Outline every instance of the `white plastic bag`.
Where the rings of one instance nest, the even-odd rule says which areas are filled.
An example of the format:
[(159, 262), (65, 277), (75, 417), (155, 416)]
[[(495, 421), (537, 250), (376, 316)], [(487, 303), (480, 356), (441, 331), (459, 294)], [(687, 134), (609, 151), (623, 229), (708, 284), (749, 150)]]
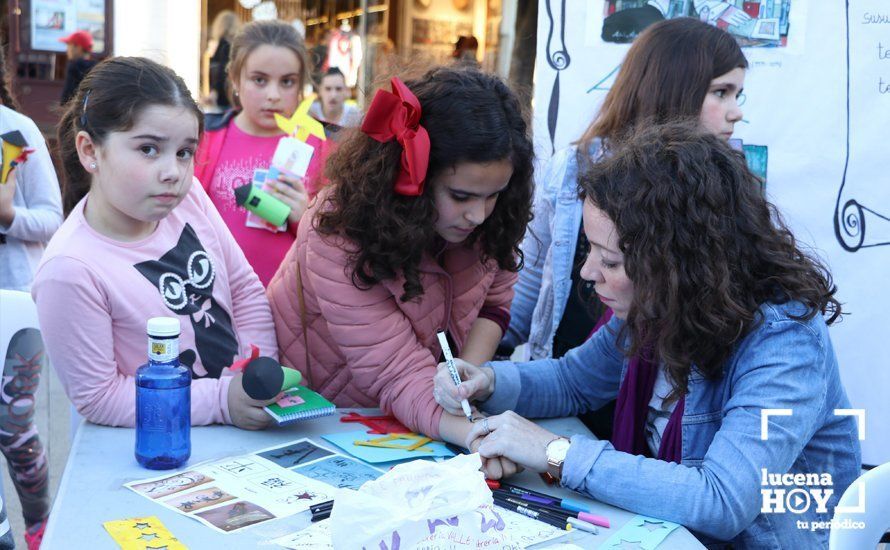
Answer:
[(492, 505), (492, 496), (480, 470), (481, 460), (478, 454), (460, 455), (440, 463), (419, 460), (399, 465), (375, 480), (367, 482), (357, 491), (342, 489), (337, 492), (331, 516), (331, 527), (334, 549), (401, 550), (413, 549), (434, 550), (458, 550), (482, 548), (518, 549), (505, 530), (506, 524)]

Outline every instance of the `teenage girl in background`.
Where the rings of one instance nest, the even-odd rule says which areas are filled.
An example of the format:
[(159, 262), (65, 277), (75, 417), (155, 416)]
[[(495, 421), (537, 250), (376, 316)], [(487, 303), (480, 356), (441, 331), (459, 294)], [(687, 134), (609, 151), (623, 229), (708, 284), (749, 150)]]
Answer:
[[(380, 407), (414, 431), (461, 444), (471, 425), (464, 416), (445, 415), (432, 398), (432, 379), (442, 355), (436, 331), (448, 331), (455, 355), (472, 362), (490, 360), (508, 324), (512, 287), (522, 260), (518, 247), (531, 213), (532, 146), (516, 95), (498, 78), (474, 69), (438, 68), (413, 81), (392, 80), (392, 92), (379, 90), (359, 131), (350, 132), (327, 164), (331, 186), (307, 212), (298, 230), (297, 241), (268, 288), (283, 364), (300, 370), (311, 387), (343, 407)], [(486, 466), (501, 473), (501, 463)]]
[[(17, 103), (10, 92), (3, 51), (0, 47), (0, 134), (18, 130), (33, 152), (26, 161), (10, 172), (7, 183), (0, 185), (0, 289), (28, 291), (47, 242), (62, 223), (62, 207), (58, 180), (44, 138), (32, 120), (19, 112)], [(0, 447), (10, 467), (10, 474), (20, 499), (26, 528), (25, 539), (30, 549), (39, 547), (49, 511), (47, 460), (34, 420), (35, 395), (46, 359), (39, 331), (25, 330), (12, 336), (4, 358), (2, 386), (0, 390)]]
[[(541, 172), (536, 189), (534, 217), (522, 246), (526, 261), (516, 286), (511, 311), (511, 322), (498, 353), (509, 357), (515, 347), (528, 342), (532, 359), (559, 358), (588, 338), (593, 330), (606, 322), (612, 314), (578, 273), (588, 250), (581, 222), (582, 203), (577, 194), (579, 167), (602, 158), (621, 134), (643, 120), (661, 122), (676, 119), (697, 119), (703, 128), (727, 141), (742, 115), (738, 102), (748, 64), (737, 42), (725, 31), (691, 18), (678, 18), (654, 24), (638, 36), (628, 51), (616, 79), (595, 119), (577, 143), (555, 154)], [(611, 404), (583, 418), (599, 438), (610, 439), (613, 409)]]
[(155, 316), (177, 316), (181, 321), (180, 362), (192, 369), (191, 418), (193, 424), (229, 423), (252, 430), (266, 426), (270, 420), (261, 403), (248, 398), (242, 388), (239, 374), (232, 377), (228, 367), (255, 343), (263, 355), (277, 354), (271, 314), (260, 282), (201, 186), (193, 181), (193, 156), (201, 133), (203, 117), (182, 79), (169, 69), (143, 58), (115, 57), (101, 63), (88, 74), (60, 122), (59, 135), (64, 172), (63, 204), (68, 217), (51, 241), (36, 276), (32, 291), (49, 356), (66, 392), (80, 414), (93, 423), (116, 426), (135, 425), (135, 371), (146, 359), (146, 321)]
[(293, 26), (280, 21), (254, 21), (242, 27), (233, 40), (228, 68), (234, 109), (208, 130), (197, 153), (195, 173), (264, 285), (268, 284), (294, 240), (297, 224), (318, 184), (316, 177), (321, 169), (325, 143), (311, 135), (307, 143), (317, 147), (305, 179), (294, 178), (281, 174), (271, 193), (291, 207), (287, 230), (278, 232), (246, 225), (247, 211), (235, 203), (234, 189), (251, 182), (255, 169), (268, 169), (279, 141), (284, 133), (276, 124), (275, 113), (290, 118), (300, 104), (309, 69), (305, 44)]

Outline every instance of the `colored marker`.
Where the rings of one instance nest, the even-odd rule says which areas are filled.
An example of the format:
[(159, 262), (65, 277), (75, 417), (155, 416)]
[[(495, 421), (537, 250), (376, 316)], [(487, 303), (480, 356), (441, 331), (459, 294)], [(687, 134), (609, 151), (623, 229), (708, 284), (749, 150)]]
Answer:
[(314, 513), (314, 512), (318, 510), (327, 508), (328, 509), (332, 508), (334, 504), (334, 500), (329, 500), (310, 506), (310, 511)]
[(329, 500), (309, 507), (312, 515), (311, 522), (317, 522), (329, 518), (331, 514), (334, 503), (334, 500)]
[(592, 519), (597, 517), (583, 512), (570, 511), (561, 508), (548, 505), (525, 502), (514, 497), (519, 495), (507, 496), (510, 493), (504, 493), (496, 492), (495, 494), (501, 499), (513, 504), (524, 506), (536, 511), (543, 511), (553, 515), (565, 518), (577, 528), (596, 534), (599, 533)]
[[(452, 379), (457, 387), (461, 387), (461, 379), (454, 363), (454, 359), (449, 345), (445, 333), (440, 331), (437, 335), (444, 356), (446, 360), (446, 364)], [(470, 406), (467, 399), (462, 399), (461, 404), (463, 411), (470, 422), (474, 422)]]
[(495, 503), (499, 506), (508, 510), (518, 513), (547, 524), (564, 530), (571, 531), (573, 526), (565, 520), (539, 512), (536, 512), (524, 506), (518, 506), (496, 498)]
[(597, 526), (593, 525), (572, 517), (567, 518), (567, 520), (572, 526), (578, 529), (595, 535), (599, 535), (599, 530)]
[(610, 524), (609, 520), (602, 516), (591, 514), (589, 507), (583, 503), (569, 499), (563, 499), (521, 487), (492, 480), (485, 480), (491, 489), (502, 489), (521, 497), (525, 495), (537, 497), (542, 500), (546, 500), (550, 502), (544, 502), (536, 501), (542, 504), (546, 504), (577, 512), (583, 512), (590, 518), (585, 520), (602, 527), (609, 528)]

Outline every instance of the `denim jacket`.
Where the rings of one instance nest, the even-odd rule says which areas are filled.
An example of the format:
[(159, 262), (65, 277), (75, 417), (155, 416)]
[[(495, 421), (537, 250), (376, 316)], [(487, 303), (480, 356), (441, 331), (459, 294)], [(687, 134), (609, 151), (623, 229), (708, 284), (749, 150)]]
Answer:
[[(759, 324), (736, 345), (720, 379), (708, 380), (692, 369), (682, 422), (682, 460), (680, 465), (617, 451), (609, 442), (575, 434), (563, 466), (562, 485), (611, 505), (682, 524), (694, 532), (707, 545), (730, 540), (735, 548), (779, 549), (827, 547), (829, 529), (798, 529), (798, 522), (830, 521), (838, 499), (859, 474), (861, 457), (855, 417), (836, 415), (834, 410), (851, 408), (840, 379), (837, 361), (824, 320), (819, 315), (807, 321), (791, 318), (805, 311), (798, 301), (782, 304), (766, 303), (759, 309)], [(490, 362), (496, 373), (495, 393), (480, 406), (491, 413), (512, 410), (525, 417), (571, 416), (599, 407), (617, 395), (627, 362), (615, 340), (623, 321), (613, 318), (601, 331), (559, 360), (545, 359), (519, 365), (509, 362)], [(761, 513), (766, 500), (760, 490), (783, 489), (788, 493), (799, 486), (762, 485), (763, 474), (830, 474), (833, 492), (824, 511), (818, 511), (815, 501), (800, 514), (789, 511)], [(791, 416), (769, 416), (765, 441), (761, 439), (761, 414), (764, 409), (792, 409)], [(826, 489), (812, 484), (801, 489)]]
[[(511, 321), (501, 344), (509, 350), (528, 341), (531, 359), (551, 357), (554, 337), (563, 315), (571, 288), (571, 274), (582, 215), (582, 202), (578, 196), (578, 171), (577, 148), (573, 146), (557, 152), (549, 161), (536, 185), (533, 220), (521, 245), (525, 260), (524, 266), (514, 287), (515, 295), (511, 305)], [(598, 155), (600, 151), (598, 139), (591, 148), (591, 154)]]

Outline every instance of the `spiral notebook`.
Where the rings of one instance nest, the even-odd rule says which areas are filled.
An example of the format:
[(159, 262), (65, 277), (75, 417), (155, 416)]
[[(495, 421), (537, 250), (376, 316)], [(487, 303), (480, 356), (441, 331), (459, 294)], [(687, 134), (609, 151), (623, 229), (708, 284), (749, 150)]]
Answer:
[(333, 414), (336, 409), (334, 405), (319, 394), (304, 386), (298, 386), (287, 391), (284, 396), (276, 402), (264, 407), (266, 411), (280, 426), (296, 421), (317, 418)]

